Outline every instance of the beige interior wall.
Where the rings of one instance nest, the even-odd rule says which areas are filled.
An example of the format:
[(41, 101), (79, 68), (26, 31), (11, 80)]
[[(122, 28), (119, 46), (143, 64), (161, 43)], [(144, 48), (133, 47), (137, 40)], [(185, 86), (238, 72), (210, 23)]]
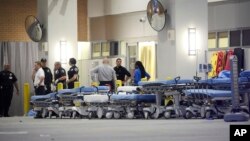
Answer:
[[(106, 16), (90, 18), (90, 41), (107, 40), (124, 40), (138, 38), (152, 38), (157, 36), (157, 32), (152, 29), (149, 24), (146, 20), (147, 20), (145, 11), (141, 11), (143, 12), (137, 12), (125, 14), (114, 15), (110, 16)], [(144, 18), (146, 22), (140, 22), (140, 18)]]

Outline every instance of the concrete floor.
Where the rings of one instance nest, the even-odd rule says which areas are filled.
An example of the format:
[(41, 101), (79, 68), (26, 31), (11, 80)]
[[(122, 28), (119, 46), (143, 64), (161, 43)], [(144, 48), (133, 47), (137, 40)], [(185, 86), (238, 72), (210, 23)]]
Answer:
[[(161, 141), (165, 140), (172, 141), (229, 141), (229, 126), (231, 123), (226, 123), (222, 120), (204, 120), (200, 119), (188, 120), (183, 119), (171, 120), (98, 120), (76, 119), (36, 119), (25, 117), (13, 117), (9, 118), (0, 118), (0, 141), (102, 141), (153, 141)], [(243, 123), (232, 123), (234, 124), (250, 124), (250, 122), (241, 122)]]

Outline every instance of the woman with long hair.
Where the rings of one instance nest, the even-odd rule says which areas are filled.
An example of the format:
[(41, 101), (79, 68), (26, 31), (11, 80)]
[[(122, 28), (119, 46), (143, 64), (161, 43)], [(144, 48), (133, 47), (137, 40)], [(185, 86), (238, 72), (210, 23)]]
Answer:
[(147, 81), (148, 80), (150, 79), (150, 75), (146, 72), (144, 67), (141, 61), (136, 61), (135, 64), (134, 79), (134, 85), (138, 85), (138, 82), (142, 80), (140, 79), (147, 77)]

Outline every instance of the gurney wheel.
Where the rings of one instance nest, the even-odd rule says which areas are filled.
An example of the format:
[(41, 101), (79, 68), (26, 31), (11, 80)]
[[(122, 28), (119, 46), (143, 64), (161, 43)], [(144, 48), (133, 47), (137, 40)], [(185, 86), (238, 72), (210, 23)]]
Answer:
[(193, 114), (189, 111), (187, 111), (185, 115), (186, 120), (187, 119), (191, 119), (193, 116)]
[(93, 117), (94, 112), (93, 114), (93, 112), (89, 112), (88, 117), (88, 119), (92, 119)]
[(42, 118), (41, 113), (40, 111), (37, 111), (36, 115), (33, 117), (36, 119)]
[(77, 112), (75, 111), (73, 111), (72, 116), (73, 119), (75, 119), (77, 115)]
[(62, 111), (60, 111), (58, 117), (59, 115), (59, 117), (61, 120), (63, 115)]
[(52, 117), (52, 111), (49, 111), (48, 116), (51, 120)]
[(47, 110), (45, 109), (43, 109), (42, 112), (41, 116), (43, 117), (41, 118), (46, 118), (47, 114)]
[(97, 110), (97, 116), (100, 120), (103, 116), (104, 112), (102, 108), (100, 106)]
[(147, 111), (144, 112), (144, 117), (145, 119), (149, 119), (149, 112)]
[(205, 116), (206, 119), (208, 119), (212, 118), (212, 114), (211, 111), (206, 111)]
[(113, 115), (113, 113), (111, 112), (107, 112), (106, 114), (106, 118), (109, 119), (111, 119)]
[(158, 119), (160, 114), (160, 111), (158, 107), (155, 107), (155, 111), (152, 115), (153, 120), (154, 119)]
[(114, 118), (116, 119), (120, 119), (121, 118), (121, 114), (118, 112), (114, 112)]
[(164, 113), (164, 117), (167, 119), (170, 119), (171, 117), (171, 113), (168, 111)]
[(134, 112), (129, 112), (127, 115), (127, 116), (129, 119), (133, 119), (134, 117)]

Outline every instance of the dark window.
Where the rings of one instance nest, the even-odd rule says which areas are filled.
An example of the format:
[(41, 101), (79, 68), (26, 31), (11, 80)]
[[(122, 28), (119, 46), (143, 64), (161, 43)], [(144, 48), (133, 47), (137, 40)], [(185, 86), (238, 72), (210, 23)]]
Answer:
[(250, 29), (245, 29), (247, 30), (242, 30), (242, 37), (243, 35), (242, 40), (242, 44), (243, 46), (247, 46), (250, 45)]
[(241, 39), (240, 35), (241, 37), (241, 31), (239, 30), (235, 31), (230, 31), (230, 47), (240, 46)]
[(110, 42), (110, 54), (111, 56), (118, 55), (119, 51), (119, 47), (118, 49), (119, 43), (117, 41), (114, 41)]

